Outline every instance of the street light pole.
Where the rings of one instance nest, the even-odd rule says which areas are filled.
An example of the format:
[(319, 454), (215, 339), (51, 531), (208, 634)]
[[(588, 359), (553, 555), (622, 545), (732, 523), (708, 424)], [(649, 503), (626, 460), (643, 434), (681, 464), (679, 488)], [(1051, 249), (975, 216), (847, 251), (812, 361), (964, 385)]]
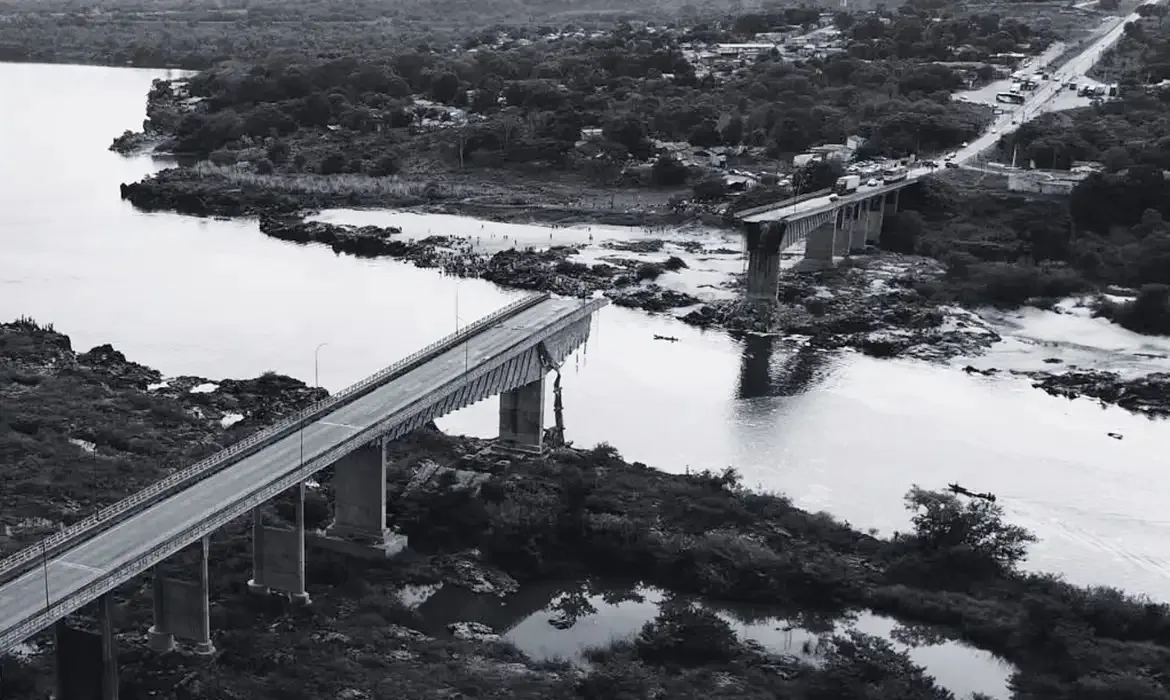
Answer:
[(322, 342), (316, 346), (314, 353), (314, 380), (315, 388), (320, 388), (319, 379), (319, 351), (330, 343), (326, 342)]

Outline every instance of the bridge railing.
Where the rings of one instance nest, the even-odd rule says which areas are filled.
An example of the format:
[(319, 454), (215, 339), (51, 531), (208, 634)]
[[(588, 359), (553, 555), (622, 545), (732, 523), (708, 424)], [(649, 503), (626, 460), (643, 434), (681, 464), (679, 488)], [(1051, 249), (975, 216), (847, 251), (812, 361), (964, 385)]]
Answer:
[(734, 213), (732, 217), (738, 220), (742, 220), (755, 215), (772, 211), (788, 206), (792, 206), (808, 200), (826, 196), (832, 193), (832, 187), (819, 190), (799, 195), (795, 197), (780, 201), (748, 208)]
[(117, 519), (154, 502), (226, 466), (242, 454), (257, 450), (286, 435), (308, 420), (333, 409), (341, 403), (350, 401), (393, 376), (411, 368), (430, 356), (473, 337), (486, 328), (548, 299), (548, 292), (525, 297), (495, 311), (451, 335), (439, 340), (327, 398), (239, 441), (207, 458), (176, 472), (101, 510), (0, 561), (0, 581), (29, 563), (54, 552), (75, 539), (111, 524)]

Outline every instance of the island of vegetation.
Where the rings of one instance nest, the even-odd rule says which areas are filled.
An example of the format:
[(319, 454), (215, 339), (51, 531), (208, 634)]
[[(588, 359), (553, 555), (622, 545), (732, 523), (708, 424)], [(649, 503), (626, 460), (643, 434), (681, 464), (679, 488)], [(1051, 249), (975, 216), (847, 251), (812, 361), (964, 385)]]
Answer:
[[(825, 514), (802, 511), (783, 497), (745, 490), (733, 469), (672, 475), (623, 459), (606, 444), (583, 450), (565, 444), (542, 458), (499, 457), (483, 450), (483, 441), (446, 435), (431, 426), (394, 442), (389, 525), (410, 536), (412, 551), (390, 562), (348, 560), (327, 552), (310, 552), (307, 582), (314, 604), (306, 608), (248, 594), (250, 525), (236, 522), (215, 535), (212, 550), (215, 663), (176, 652), (160, 657), (142, 645), (151, 612), (148, 587), (131, 580), (117, 591), (122, 677), (136, 697), (429, 698), (438, 696), (626, 698), (663, 697), (945, 700), (955, 697), (882, 639), (855, 633), (830, 637), (817, 664), (745, 644), (703, 601), (739, 601), (804, 625), (820, 625), (863, 609), (896, 616), (916, 638), (956, 639), (989, 651), (1014, 665), (1014, 698), (1165, 700), (1170, 692), (1170, 608), (1105, 588), (1086, 589), (1018, 569), (1034, 536), (1005, 520), (1002, 507), (986, 500), (912, 487), (906, 497), (913, 527), (889, 538), (861, 533)], [(164, 378), (106, 345), (78, 354), (63, 334), (27, 319), (0, 326), (0, 445), (8, 465), (0, 519), (4, 554), (147, 484), (178, 465), (207, 454), (320, 397), (319, 391), (279, 375), (212, 383), (197, 377)], [(639, 585), (671, 591), (658, 616), (631, 640), (588, 651), (589, 666), (533, 661), (489, 629), (461, 623), (436, 632), (401, 597), (404, 587), (437, 583), (503, 595), (549, 580), (578, 581), (560, 601), (558, 625), (588, 613), (586, 595), (604, 582), (609, 596), (636, 597)], [(50, 681), (51, 653), (2, 658), (5, 698), (30, 698)], [(305, 505), (309, 527), (323, 526), (332, 517), (328, 469)], [(291, 500), (278, 498), (266, 508), (272, 520), (293, 518)], [(50, 642), (35, 637), (32, 648), (45, 650)]]

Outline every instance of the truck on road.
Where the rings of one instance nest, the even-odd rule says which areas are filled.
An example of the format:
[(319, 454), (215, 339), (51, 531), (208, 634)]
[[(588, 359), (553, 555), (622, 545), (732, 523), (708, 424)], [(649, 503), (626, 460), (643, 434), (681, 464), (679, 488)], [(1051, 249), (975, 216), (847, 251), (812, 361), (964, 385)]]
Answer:
[(846, 175), (838, 178), (833, 189), (835, 194), (845, 194), (855, 192), (860, 186), (862, 178), (858, 175)]

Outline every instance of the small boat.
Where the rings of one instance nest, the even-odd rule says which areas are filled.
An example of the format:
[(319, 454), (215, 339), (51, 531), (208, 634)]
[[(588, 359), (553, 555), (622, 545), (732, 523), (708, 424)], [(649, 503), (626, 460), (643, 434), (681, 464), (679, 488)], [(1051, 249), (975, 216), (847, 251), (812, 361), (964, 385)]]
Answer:
[(666, 341), (671, 342), (677, 342), (680, 340), (676, 337), (666, 336), (655, 334), (653, 339)]
[(956, 483), (952, 483), (948, 485), (948, 489), (953, 493), (986, 500), (993, 503), (997, 500), (995, 495), (989, 492), (985, 493), (972, 492)]

